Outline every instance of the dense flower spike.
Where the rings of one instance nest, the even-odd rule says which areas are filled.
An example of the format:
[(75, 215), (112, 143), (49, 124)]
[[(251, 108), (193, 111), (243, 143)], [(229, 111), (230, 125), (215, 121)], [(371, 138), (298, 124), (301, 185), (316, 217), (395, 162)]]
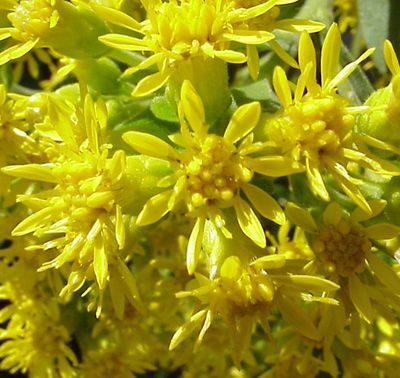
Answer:
[[(400, 21), (395, 1), (355, 0), (0, 0), (0, 377), (16, 374), (30, 378), (131, 378), (135, 376), (161, 378), (262, 378), (377, 377), (398, 378), (400, 366), (400, 132), (400, 69), (394, 25)], [(319, 35), (312, 35), (332, 20), (337, 20)]]
[[(275, 21), (279, 13), (279, 5), (292, 3), (298, 0), (269, 0), (265, 2), (255, 2), (202, 0), (182, 1), (171, 0), (167, 2), (156, 1), (144, 2), (147, 13), (147, 20), (140, 23), (126, 14), (100, 6), (94, 7), (98, 14), (103, 15), (109, 22), (119, 25), (143, 35), (143, 39), (121, 34), (111, 34), (100, 37), (101, 41), (111, 47), (135, 51), (151, 51), (152, 55), (135, 67), (128, 69), (127, 74), (158, 64), (159, 72), (146, 77), (139, 82), (132, 95), (139, 96), (146, 95), (162, 87), (173, 73), (179, 62), (201, 56), (205, 59), (219, 59), (231, 63), (242, 63), (247, 61), (253, 78), (258, 75), (259, 66), (257, 50), (255, 46), (267, 42), (272, 43), (272, 47), (286, 60), (290, 63), (296, 65), (292, 58), (275, 42), (271, 42), (275, 37), (271, 30), (275, 28), (296, 31), (306, 30), (312, 32), (320, 31), (324, 26), (317, 22), (295, 19)], [(247, 45), (247, 55), (242, 52), (231, 49), (231, 41)]]

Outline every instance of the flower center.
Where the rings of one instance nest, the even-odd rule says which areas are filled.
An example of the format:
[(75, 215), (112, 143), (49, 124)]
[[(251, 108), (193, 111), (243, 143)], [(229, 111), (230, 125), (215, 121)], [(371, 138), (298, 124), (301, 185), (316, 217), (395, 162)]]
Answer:
[(242, 164), (240, 156), (234, 146), (227, 143), (222, 137), (215, 135), (208, 135), (201, 145), (201, 149), (198, 153), (194, 154), (188, 164), (185, 165), (185, 169), (189, 193), (191, 204), (195, 207), (200, 207), (206, 205), (211, 205), (218, 201), (220, 205), (227, 204), (234, 196), (236, 191), (242, 183), (249, 182), (253, 175), (252, 171), (247, 168)]
[(360, 226), (348, 220), (341, 220), (337, 227), (329, 225), (320, 232), (314, 242), (314, 250), (327, 266), (328, 270), (335, 271), (342, 276), (348, 276), (355, 272), (362, 272), (365, 266), (364, 264), (366, 254), (371, 248), (371, 243), (365, 235)]
[(314, 97), (306, 95), (302, 101), (288, 107), (279, 115), (272, 119), (268, 129), (269, 138), (282, 148), (283, 152), (291, 151), (295, 160), (300, 160), (300, 155), (306, 156), (313, 160), (323, 159), (324, 156), (334, 156), (343, 145), (347, 136), (350, 134), (355, 122), (355, 117), (346, 111), (346, 100), (338, 96), (328, 95), (324, 97)]
[(155, 50), (162, 50), (166, 49), (180, 55), (185, 54), (195, 54), (199, 52), (199, 47), (206, 42), (212, 42), (213, 35), (217, 34), (219, 28), (224, 27), (223, 16), (223, 12), (219, 15), (221, 24), (219, 27), (216, 23), (216, 10), (212, 3), (202, 0), (195, 0), (193, 1), (183, 1), (178, 3), (174, 1), (163, 3), (149, 11), (148, 17), (150, 18), (151, 24), (150, 30), (147, 36), (155, 45)]
[(54, 8), (54, 0), (22, 0), (16, 7), (14, 11), (9, 14), (8, 17), (15, 29), (12, 33), (12, 37), (23, 42), (31, 40), (42, 36), (49, 31), (50, 28), (54, 27), (58, 19), (58, 12)]

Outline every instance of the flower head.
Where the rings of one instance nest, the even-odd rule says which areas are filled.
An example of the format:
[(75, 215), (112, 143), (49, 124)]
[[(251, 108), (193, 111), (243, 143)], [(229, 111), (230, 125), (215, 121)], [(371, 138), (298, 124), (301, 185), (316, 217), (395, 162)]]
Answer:
[(55, 8), (56, 0), (12, 0), (1, 6), (0, 7), (2, 9), (10, 10), (8, 17), (13, 27), (3, 28), (0, 29), (0, 39), (5, 39), (10, 37), (19, 42), (0, 53), (0, 64), (3, 64), (11, 60), (19, 58), (35, 47), (43, 36), (56, 26), (59, 18), (58, 12)]
[(121, 203), (121, 197), (125, 172), (125, 153), (118, 151), (109, 156), (110, 145), (101, 142), (101, 135), (106, 125), (106, 115), (103, 103), (99, 101), (95, 104), (87, 94), (83, 109), (69, 105), (59, 100), (49, 98), (50, 128), (47, 132), (47, 151), (50, 162), (45, 164), (30, 164), (5, 167), (2, 171), (8, 174), (51, 184), (52, 188), (36, 195), (21, 195), (18, 200), (34, 210), (32, 214), (17, 225), (13, 232), (14, 237), (32, 234), (47, 241), (30, 249), (57, 250), (58, 254), (54, 259), (45, 263), (41, 269), (59, 268), (66, 264), (71, 265), (71, 271), (67, 286), (63, 289), (63, 294), (74, 292), (82, 287), (86, 280), (97, 281), (93, 288), (101, 296), (98, 308), (100, 312), (102, 294), (111, 279), (133, 303), (137, 295), (133, 279), (123, 260), (126, 257), (120, 254), (125, 244), (125, 229)]
[[(266, 318), (277, 306), (289, 323), (293, 317), (299, 316), (296, 327), (304, 320), (303, 311), (296, 305), (302, 291), (310, 290), (323, 291), (337, 290), (338, 286), (326, 280), (316, 277), (297, 275), (281, 274), (280, 268), (285, 267), (285, 258), (281, 255), (270, 255), (261, 257), (248, 264), (243, 262), (236, 256), (227, 257), (222, 265), (218, 276), (211, 279), (196, 273), (197, 287), (192, 290), (177, 293), (178, 299), (190, 296), (196, 297), (202, 304), (202, 309), (191, 316), (190, 320), (176, 331), (170, 343), (170, 349), (173, 349), (191, 334), (197, 327), (201, 329), (196, 343), (201, 343), (207, 331), (218, 318), (222, 318), (228, 327), (231, 336), (232, 348), (236, 364), (240, 363), (244, 352), (248, 348), (253, 330), (253, 326), (257, 321), (261, 324), (264, 330), (269, 331), (269, 326)], [(318, 333), (310, 321), (305, 320), (301, 332), (314, 340), (319, 338)], [(277, 274), (272, 273), (276, 269)]]
[[(180, 1), (172, 0), (167, 2), (157, 1), (144, 2), (147, 13), (147, 20), (140, 23), (127, 15), (118, 11), (99, 6), (93, 6), (96, 12), (112, 23), (122, 26), (141, 34), (143, 38), (139, 38), (118, 34), (110, 34), (100, 37), (101, 41), (109, 46), (122, 49), (137, 51), (148, 51), (153, 54), (136, 67), (128, 69), (127, 74), (158, 64), (159, 72), (146, 77), (139, 82), (132, 95), (140, 96), (149, 94), (164, 85), (173, 73), (176, 66), (179, 62), (201, 56), (206, 59), (220, 59), (226, 62), (235, 63), (242, 63), (247, 61), (253, 76), (258, 76), (258, 54), (255, 46), (263, 43), (272, 41), (275, 37), (271, 32), (274, 27), (300, 30), (317, 31), (323, 28), (322, 24), (310, 21), (298, 20), (274, 21), (279, 12), (278, 5), (295, 2), (291, 0), (258, 2), (252, 3), (239, 1), (189, 0)], [(230, 49), (231, 41), (248, 45), (247, 54)], [(277, 51), (291, 63), (293, 59), (275, 42), (272, 47), (278, 46)], [(269, 22), (260, 27), (261, 22), (251, 22), (264, 15)]]
[(273, 79), (274, 88), (284, 108), (267, 121), (266, 132), (272, 146), (277, 148), (284, 154), (305, 165), (308, 182), (313, 194), (328, 202), (330, 197), (326, 184), (327, 174), (331, 176), (341, 188), (358, 206), (368, 211), (370, 207), (358, 187), (360, 181), (351, 175), (351, 162), (385, 176), (398, 175), (398, 168), (359, 146), (365, 143), (384, 149), (391, 147), (369, 136), (355, 133), (356, 114), (366, 109), (362, 107), (348, 107), (349, 100), (336, 92), (336, 88), (356, 69), (358, 64), (372, 53), (374, 49), (369, 49), (359, 58), (338, 72), (341, 39), (337, 25), (333, 24), (329, 30), (323, 44), (321, 58), (321, 86), (318, 82), (316, 75), (317, 70), (316, 55), (310, 36), (304, 32), (301, 36), (299, 46), (299, 63), (301, 71), (293, 97), (289, 82), (284, 71), (279, 66), (275, 69)]
[(186, 205), (188, 215), (197, 218), (189, 239), (187, 260), (189, 273), (193, 273), (198, 259), (206, 219), (209, 219), (230, 238), (230, 232), (225, 228), (224, 209), (233, 207), (242, 231), (259, 246), (264, 247), (266, 243), (265, 235), (260, 222), (251, 207), (241, 196), (242, 191), (260, 214), (280, 224), (284, 223), (284, 215), (278, 203), (269, 195), (251, 183), (254, 172), (258, 172), (269, 176), (276, 177), (303, 170), (301, 166), (293, 164), (291, 160), (275, 156), (252, 158), (250, 154), (260, 150), (262, 146), (253, 142), (252, 130), (257, 125), (261, 110), (259, 103), (255, 102), (239, 107), (232, 116), (223, 136), (208, 133), (208, 128), (205, 122), (204, 110), (201, 100), (189, 82), (185, 81), (182, 87), (181, 102), (179, 106), (181, 133), (170, 138), (182, 149), (177, 150), (167, 143), (152, 135), (133, 131), (124, 134), (123, 139), (140, 153), (169, 161), (173, 172), (158, 183), (162, 187), (174, 187), (151, 198), (146, 204), (138, 217), (137, 224), (142, 225), (152, 224), (157, 221), (183, 200)]
[(392, 239), (400, 234), (400, 227), (387, 223), (376, 223), (365, 227), (362, 223), (381, 213), (386, 204), (384, 200), (370, 200), (369, 204), (372, 214), (357, 208), (349, 214), (340, 207), (337, 203), (333, 202), (327, 206), (322, 216), (323, 222), (319, 227), (310, 213), (292, 203), (288, 203), (287, 208), (289, 218), (300, 227), (310, 234), (310, 244), (315, 254), (315, 261), (318, 267), (328, 278), (341, 285), (340, 294), (350, 300), (361, 316), (369, 322), (375, 317), (371, 301), (378, 300), (377, 292), (386, 293), (379, 301), (381, 305), (390, 307), (390, 300), (386, 302), (385, 297), (389, 295), (398, 295), (400, 288), (400, 280), (391, 266), (376, 255), (377, 240)]

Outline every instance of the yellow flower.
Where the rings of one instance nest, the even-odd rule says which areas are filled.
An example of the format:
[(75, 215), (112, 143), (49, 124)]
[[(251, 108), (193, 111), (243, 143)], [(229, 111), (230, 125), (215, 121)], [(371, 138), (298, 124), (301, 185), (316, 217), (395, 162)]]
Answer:
[(400, 227), (387, 223), (376, 223), (369, 226), (363, 226), (361, 222), (368, 220), (380, 213), (387, 203), (382, 200), (373, 200), (369, 201), (370, 214), (358, 207), (348, 215), (336, 202), (329, 203), (322, 215), (323, 221), (322, 226), (318, 226), (309, 212), (292, 203), (288, 203), (287, 208), (288, 218), (312, 236), (310, 244), (314, 252), (317, 266), (327, 277), (341, 286), (340, 295), (353, 303), (354, 307), (367, 322), (371, 322), (376, 317), (372, 301), (376, 301), (381, 305), (390, 308), (392, 297), (400, 295), (400, 279), (393, 268), (374, 253), (376, 241), (394, 238), (400, 234)]
[(349, 100), (337, 93), (337, 86), (345, 81), (348, 76), (357, 68), (358, 64), (372, 53), (374, 49), (369, 49), (359, 58), (338, 72), (341, 40), (337, 25), (333, 24), (330, 28), (323, 43), (321, 55), (321, 85), (318, 84), (316, 74), (317, 70), (316, 53), (310, 37), (306, 32), (301, 35), (299, 46), (299, 63), (301, 71), (293, 97), (290, 84), (283, 69), (279, 67), (274, 70), (273, 81), (275, 90), (282, 104), (283, 108), (268, 120), (266, 126), (266, 133), (271, 145), (284, 154), (305, 165), (308, 182), (313, 194), (328, 202), (330, 198), (325, 182), (328, 173), (347, 195), (359, 206), (369, 212), (369, 205), (358, 187), (362, 182), (351, 174), (351, 165), (363, 167), (385, 176), (398, 175), (399, 171), (396, 166), (374, 155), (366, 149), (355, 147), (364, 143), (383, 149), (391, 147), (387, 144), (363, 134), (355, 133), (354, 128), (357, 114), (365, 109), (365, 107), (347, 107)]
[(41, 37), (47, 34), (51, 28), (55, 27), (59, 18), (58, 12), (55, 8), (56, 0), (9, 0), (2, 4), (0, 8), (9, 11), (8, 17), (13, 27), (0, 28), (0, 39), (3, 40), (10, 37), (19, 42), (0, 53), (0, 65), (5, 63), (11, 60), (19, 58), (35, 47), (39, 42)]
[[(233, 358), (236, 364), (240, 364), (243, 354), (248, 348), (255, 323), (259, 322), (265, 331), (270, 332), (267, 318), (277, 306), (282, 315), (297, 331), (310, 338), (316, 340), (320, 338), (317, 330), (298, 304), (302, 291), (328, 291), (337, 290), (339, 286), (318, 277), (307, 276), (283, 273), (279, 269), (285, 267), (285, 258), (281, 255), (271, 255), (261, 257), (248, 264), (244, 263), (236, 256), (230, 256), (223, 262), (218, 276), (214, 278), (208, 278), (196, 272), (197, 285), (192, 289), (177, 293), (178, 298), (193, 296), (198, 298), (202, 305), (201, 309), (191, 316), (189, 320), (175, 332), (170, 344), (170, 349), (174, 349), (184, 340), (194, 332), (196, 328), (201, 328), (197, 341), (197, 345), (201, 342), (207, 331), (215, 320), (221, 317), (228, 327), (232, 345)], [(270, 273), (270, 270), (276, 270), (277, 274)]]
[(58, 254), (54, 259), (45, 263), (41, 269), (59, 268), (66, 264), (71, 265), (69, 279), (61, 295), (74, 292), (82, 287), (86, 281), (97, 281), (86, 292), (93, 291), (100, 296), (97, 315), (101, 312), (103, 292), (110, 282), (113, 303), (118, 314), (122, 314), (125, 303), (124, 296), (133, 304), (137, 304), (138, 295), (133, 278), (124, 261), (125, 231), (124, 218), (121, 205), (123, 185), (125, 178), (125, 155), (123, 151), (117, 151), (109, 158), (110, 145), (101, 143), (101, 134), (106, 126), (107, 117), (103, 103), (99, 100), (95, 105), (88, 94), (82, 110), (79, 106), (75, 108), (59, 100), (49, 97), (50, 128), (47, 132), (53, 139), (48, 139), (48, 152), (51, 157), (50, 163), (9, 166), (2, 170), (9, 175), (51, 184), (52, 188), (36, 195), (20, 195), (18, 199), (32, 209), (33, 213), (17, 225), (12, 234), (18, 236), (32, 234), (39, 238), (46, 237), (47, 241), (30, 249), (57, 250)]
[(188, 271), (193, 274), (198, 260), (206, 219), (210, 219), (227, 237), (231, 237), (229, 231), (225, 228), (224, 209), (233, 207), (241, 230), (260, 247), (265, 247), (266, 239), (261, 223), (248, 203), (242, 198), (239, 192), (243, 191), (256, 210), (265, 217), (279, 224), (283, 223), (285, 219), (282, 209), (270, 195), (250, 183), (255, 171), (274, 178), (303, 170), (301, 166), (293, 164), (291, 160), (276, 156), (253, 158), (248, 155), (261, 149), (262, 145), (253, 142), (252, 131), (258, 123), (261, 110), (259, 103), (255, 102), (239, 107), (232, 116), (223, 136), (208, 133), (202, 102), (190, 83), (186, 80), (182, 86), (179, 108), (181, 127), (181, 133), (170, 138), (182, 149), (178, 151), (164, 141), (152, 135), (133, 131), (124, 134), (123, 139), (139, 153), (168, 161), (174, 173), (159, 181), (159, 187), (174, 187), (151, 198), (146, 204), (137, 219), (137, 224), (142, 226), (154, 223), (170, 211), (182, 200), (186, 203), (189, 215), (197, 219), (189, 239), (187, 254)]
[[(134, 96), (141, 96), (149, 94), (163, 86), (174, 72), (177, 64), (186, 60), (201, 57), (205, 59), (219, 59), (231, 63), (242, 63), (247, 60), (252, 76), (258, 76), (258, 52), (254, 46), (272, 41), (275, 37), (271, 30), (276, 27), (293, 31), (306, 30), (311, 32), (321, 30), (323, 25), (317, 22), (298, 20), (274, 21), (279, 12), (278, 5), (293, 3), (298, 0), (270, 0), (254, 4), (224, 0), (220, 1), (212, 0), (191, 0), (163, 2), (159, 0), (143, 2), (147, 11), (147, 20), (139, 22), (122, 12), (101, 6), (93, 6), (96, 12), (106, 20), (117, 25), (122, 26), (144, 36), (140, 38), (119, 34), (109, 34), (99, 37), (101, 41), (111, 47), (122, 49), (153, 53), (138, 66), (128, 69), (127, 74), (158, 64), (159, 72), (148, 76), (140, 81), (133, 92)], [(247, 54), (230, 49), (231, 41), (248, 45)], [(293, 59), (276, 43), (272, 43), (272, 47), (282, 56), (292, 64)], [(260, 28), (260, 21), (252, 25), (251, 20), (264, 16), (269, 23)]]

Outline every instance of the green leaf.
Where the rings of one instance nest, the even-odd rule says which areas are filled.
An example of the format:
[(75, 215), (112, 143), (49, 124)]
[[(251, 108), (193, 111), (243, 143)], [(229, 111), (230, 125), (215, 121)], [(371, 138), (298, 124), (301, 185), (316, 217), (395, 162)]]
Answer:
[(256, 81), (244, 86), (236, 87), (232, 89), (232, 93), (236, 101), (239, 105), (247, 103), (251, 101), (259, 101), (261, 104), (264, 111), (272, 113), (276, 111), (280, 108), (280, 104), (269, 83), (266, 79)]
[(377, 49), (372, 58), (380, 72), (386, 72), (386, 67), (383, 55), (383, 44), (385, 39), (388, 38), (389, 32), (389, 22), (391, 13), (390, 8), (390, 0), (358, 0), (358, 13), (361, 30), (368, 47), (376, 47)]
[(179, 122), (179, 120), (175, 109), (165, 96), (158, 96), (153, 99), (151, 103), (150, 108), (154, 116), (159, 119), (163, 121), (172, 122)]

